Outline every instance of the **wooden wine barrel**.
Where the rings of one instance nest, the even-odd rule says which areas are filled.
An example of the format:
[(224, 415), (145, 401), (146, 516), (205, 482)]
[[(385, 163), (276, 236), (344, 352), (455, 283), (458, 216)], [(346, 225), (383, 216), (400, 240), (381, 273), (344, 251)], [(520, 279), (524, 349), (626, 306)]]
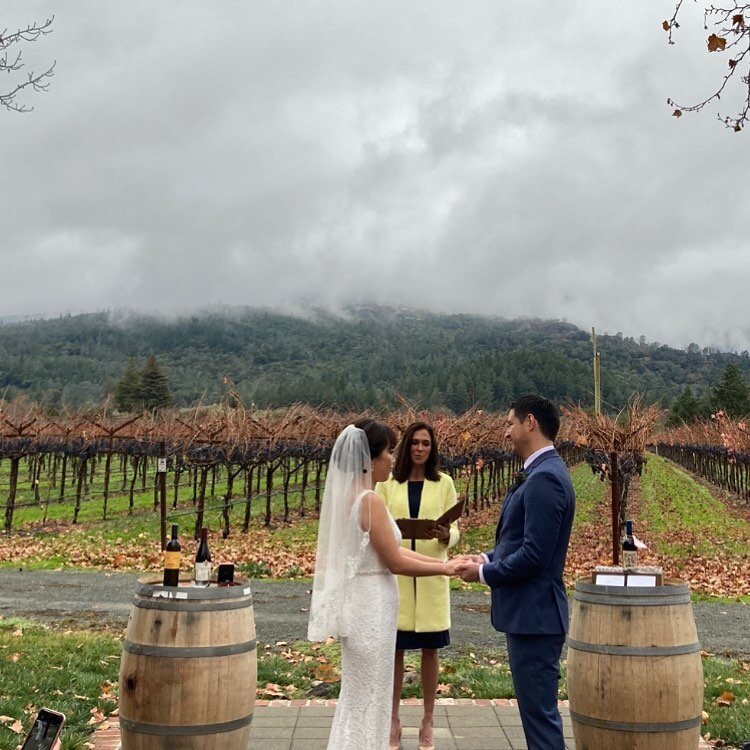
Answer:
[(251, 589), (245, 581), (236, 586), (197, 588), (182, 580), (178, 588), (165, 587), (152, 579), (143, 578), (138, 581), (126, 632), (120, 671), (120, 719), (122, 750), (247, 750), (256, 694), (257, 672), (256, 638)]
[(700, 737), (704, 685), (700, 649), (688, 587), (674, 580), (657, 587), (610, 587), (579, 581), (575, 587), (568, 646), (567, 668), (570, 711), (577, 750), (696, 750)]

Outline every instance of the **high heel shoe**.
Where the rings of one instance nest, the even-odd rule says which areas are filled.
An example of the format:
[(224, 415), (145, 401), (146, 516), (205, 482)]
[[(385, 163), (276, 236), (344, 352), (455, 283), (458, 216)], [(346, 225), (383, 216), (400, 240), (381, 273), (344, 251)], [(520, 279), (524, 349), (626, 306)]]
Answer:
[(401, 750), (401, 742), (402, 728), (399, 720), (398, 725), (398, 731), (397, 736), (394, 743), (394, 738), (392, 730), (389, 739), (389, 750)]
[(429, 732), (424, 732), (424, 721), (419, 729), (419, 750), (435, 750), (432, 725), (429, 728)]

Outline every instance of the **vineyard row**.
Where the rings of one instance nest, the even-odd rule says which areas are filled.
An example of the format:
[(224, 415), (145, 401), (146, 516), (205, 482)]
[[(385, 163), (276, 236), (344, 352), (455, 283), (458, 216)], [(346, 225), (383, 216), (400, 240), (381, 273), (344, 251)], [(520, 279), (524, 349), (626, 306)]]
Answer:
[(750, 503), (750, 454), (743, 451), (738, 452), (719, 445), (700, 445), (659, 443), (654, 448), (655, 452), (681, 466), (691, 473), (705, 479), (709, 482), (741, 497), (746, 503)]
[[(243, 508), (240, 529), (248, 531), (254, 501), (262, 503), (264, 524), (270, 526), (274, 513), (274, 501), (280, 499), (280, 517), (287, 523), (295, 512), (301, 515), (319, 511), (330, 445), (275, 441), (243, 446), (160, 440), (79, 440), (16, 438), (0, 438), (0, 492), (6, 493), (4, 530), (11, 533), (16, 512), (35, 508), (40, 510), (39, 520), (45, 522), (50, 505), (70, 506), (69, 520), (78, 524), (83, 506), (98, 503), (102, 521), (118, 514), (110, 509), (113, 499), (127, 497), (127, 514), (134, 514), (137, 496), (153, 496), (153, 511), (164, 505), (163, 515), (192, 513), (195, 517), (195, 534), (199, 534), (206, 511), (221, 508), (223, 534), (230, 534), (233, 508)], [(506, 451), (488, 447), (465, 450), (463, 454), (440, 455), (443, 469), (453, 477), (463, 496), (469, 499), (467, 512), (484, 509), (501, 495), (520, 466), (519, 458)], [(565, 459), (572, 464), (584, 460), (584, 451), (568, 442), (558, 446)]]

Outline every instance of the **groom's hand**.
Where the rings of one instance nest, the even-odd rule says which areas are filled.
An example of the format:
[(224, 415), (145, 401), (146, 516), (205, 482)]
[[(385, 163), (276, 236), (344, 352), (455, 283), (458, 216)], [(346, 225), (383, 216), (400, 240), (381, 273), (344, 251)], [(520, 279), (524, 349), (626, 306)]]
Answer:
[(479, 556), (471, 556), (474, 557), (478, 557), (481, 562), (465, 560), (457, 563), (457, 572), (463, 581), (468, 582), (476, 582), (480, 581), (479, 574), (479, 565), (485, 561)]

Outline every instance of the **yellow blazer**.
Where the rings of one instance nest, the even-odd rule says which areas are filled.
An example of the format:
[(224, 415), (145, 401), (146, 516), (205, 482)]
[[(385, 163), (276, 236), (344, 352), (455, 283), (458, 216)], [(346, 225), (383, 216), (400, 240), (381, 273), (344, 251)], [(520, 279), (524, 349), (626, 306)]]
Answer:
[[(449, 580), (448, 576), (407, 577), (397, 575), (399, 594), (398, 630), (421, 632), (437, 632), (449, 629), (451, 624), (450, 611)], [(436, 519), (457, 502), (455, 486), (450, 476), (440, 472), (440, 481), (424, 481), (419, 514), (420, 519)], [(408, 482), (399, 483), (391, 476), (387, 481), (376, 485), (375, 490), (382, 498), (394, 519), (409, 518)], [(416, 540), (416, 552), (441, 560), (447, 560), (447, 549), (459, 541), (458, 523), (453, 522), (450, 529), (450, 538), (447, 546), (437, 539)], [(402, 541), (402, 546), (410, 548), (413, 540)]]

